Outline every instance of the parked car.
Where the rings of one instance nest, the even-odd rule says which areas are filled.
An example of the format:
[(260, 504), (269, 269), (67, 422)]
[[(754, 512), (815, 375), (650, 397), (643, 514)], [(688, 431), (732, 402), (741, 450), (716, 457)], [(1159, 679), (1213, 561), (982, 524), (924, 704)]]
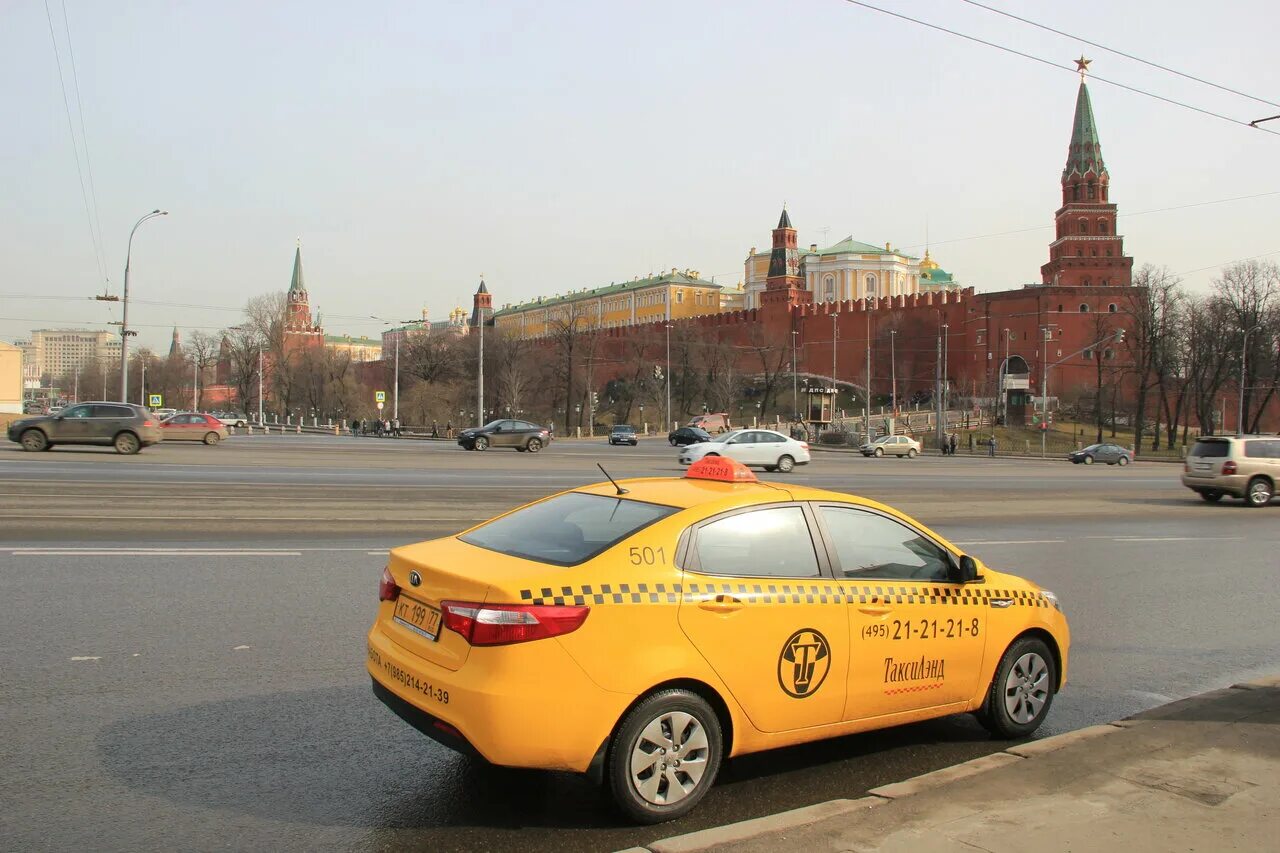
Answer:
[(1181, 483), (1200, 495), (1203, 500), (1213, 503), (1228, 495), (1244, 500), (1248, 506), (1263, 507), (1270, 503), (1276, 492), (1277, 484), (1280, 480), (1280, 436), (1250, 436), (1203, 437), (1197, 440), (1185, 460)]
[(634, 446), (638, 446), (638, 440), (635, 427), (628, 425), (615, 425), (610, 432), (608, 440), (610, 445), (628, 444)]
[(669, 443), (673, 446), (685, 446), (702, 442), (711, 441), (712, 437), (708, 432), (698, 427), (685, 426), (687, 427), (681, 427), (669, 433), (668, 437)]
[(200, 441), (207, 445), (213, 446), (228, 437), (228, 430), (221, 420), (215, 416), (201, 413), (179, 413), (161, 422), (162, 433), (166, 441)]
[(233, 412), (215, 412), (211, 415), (221, 422), (224, 426), (240, 428), (246, 427), (248, 422), (244, 415)]
[(865, 457), (882, 457), (886, 455), (894, 455), (898, 457), (915, 458), (921, 451), (921, 443), (905, 435), (884, 435), (872, 441), (863, 444), (858, 448)]
[(712, 440), (688, 446), (681, 451), (679, 459), (681, 465), (690, 465), (705, 457), (716, 455), (732, 458), (746, 465), (762, 467), (767, 471), (789, 472), (797, 465), (809, 464), (811, 458), (809, 445), (772, 430), (752, 429), (734, 430)]
[(481, 427), (462, 430), (458, 436), (457, 443), (465, 449), (482, 451), (491, 447), (511, 447), (521, 452), (537, 453), (552, 441), (550, 431), (545, 427), (521, 420), (507, 419), (493, 421)]
[(70, 406), (55, 414), (20, 419), (9, 424), (7, 432), (10, 441), (20, 443), (25, 450), (33, 452), (45, 451), (58, 444), (80, 444), (114, 446), (118, 453), (129, 455), (163, 440), (162, 431), (156, 418), (144, 407), (127, 404), (107, 402), (87, 402)]
[(1074, 464), (1083, 464), (1090, 465), (1096, 462), (1103, 462), (1110, 465), (1128, 465), (1133, 459), (1133, 452), (1119, 445), (1112, 443), (1097, 443), (1069, 453), (1067, 458)]
[(712, 413), (695, 416), (686, 426), (699, 428), (709, 433), (722, 433), (732, 429), (727, 413)]

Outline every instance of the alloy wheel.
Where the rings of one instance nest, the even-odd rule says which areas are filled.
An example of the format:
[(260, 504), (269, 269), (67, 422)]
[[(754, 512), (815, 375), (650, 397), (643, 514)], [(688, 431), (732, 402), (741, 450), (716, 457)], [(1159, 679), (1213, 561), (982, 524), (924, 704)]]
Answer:
[(650, 722), (641, 732), (632, 747), (630, 761), (630, 779), (637, 793), (647, 802), (654, 805), (671, 805), (684, 799), (696, 790), (707, 769), (709, 746), (706, 733), (700, 721), (690, 713), (678, 711), (662, 714)]
[(1034, 720), (1044, 707), (1049, 697), (1048, 667), (1039, 654), (1031, 652), (1021, 655), (1011, 668), (1004, 687), (1005, 707), (1010, 718), (1017, 723), (1026, 724)]

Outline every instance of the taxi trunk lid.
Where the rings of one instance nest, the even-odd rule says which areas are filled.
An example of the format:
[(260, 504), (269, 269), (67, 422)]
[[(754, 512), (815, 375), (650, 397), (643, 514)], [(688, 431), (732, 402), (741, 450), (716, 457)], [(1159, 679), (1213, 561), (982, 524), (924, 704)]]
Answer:
[(458, 670), (467, 660), (471, 647), (463, 637), (444, 626), (441, 610), (443, 601), (464, 601), (485, 603), (492, 592), (481, 550), (450, 537), (395, 549), (390, 552), (389, 570), (400, 591), (384, 618), (386, 633), (398, 644), (419, 657), (450, 670)]

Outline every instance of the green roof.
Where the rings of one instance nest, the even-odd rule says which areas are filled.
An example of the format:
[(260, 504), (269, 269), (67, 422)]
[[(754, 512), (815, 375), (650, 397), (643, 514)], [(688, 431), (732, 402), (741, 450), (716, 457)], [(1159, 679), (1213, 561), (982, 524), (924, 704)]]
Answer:
[(1101, 153), (1101, 147), (1087, 86), (1082, 78), (1078, 94), (1073, 123), (1073, 129), (1068, 158), (1063, 174), (1064, 180), (1074, 173), (1084, 175), (1091, 171), (1100, 176), (1107, 173)]
[[(854, 240), (851, 235), (843, 240), (825, 249), (818, 250), (817, 254), (821, 256), (852, 253), (860, 254), (895, 255), (910, 258), (916, 257), (903, 252), (873, 245)], [(804, 254), (813, 254), (811, 251)]]
[(921, 279), (936, 284), (949, 284), (953, 282), (953, 275), (939, 267), (931, 270), (922, 270), (920, 274)]
[(327, 344), (344, 344), (381, 347), (381, 340), (362, 336), (360, 337), (355, 337), (344, 335), (326, 335), (323, 340)]
[(577, 300), (604, 297), (662, 284), (675, 285), (686, 285), (719, 289), (722, 287), (709, 280), (692, 278), (683, 273), (677, 272), (635, 280), (622, 282), (547, 298), (541, 298), (505, 307), (492, 313), (496, 317), (522, 311), (568, 303)]

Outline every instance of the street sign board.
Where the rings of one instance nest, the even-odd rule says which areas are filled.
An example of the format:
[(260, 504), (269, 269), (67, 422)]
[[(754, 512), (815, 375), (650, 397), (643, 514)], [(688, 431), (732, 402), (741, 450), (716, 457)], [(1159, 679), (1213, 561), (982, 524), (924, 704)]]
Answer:
[(381, 401), (380, 401), (376, 403), (377, 410), (381, 412), (384, 409), (385, 403)]
[(149, 407), (156, 408), (163, 406), (162, 395), (158, 394), (150, 394), (148, 397)]
[(382, 404), (386, 402), (386, 391), (375, 391), (375, 402)]

